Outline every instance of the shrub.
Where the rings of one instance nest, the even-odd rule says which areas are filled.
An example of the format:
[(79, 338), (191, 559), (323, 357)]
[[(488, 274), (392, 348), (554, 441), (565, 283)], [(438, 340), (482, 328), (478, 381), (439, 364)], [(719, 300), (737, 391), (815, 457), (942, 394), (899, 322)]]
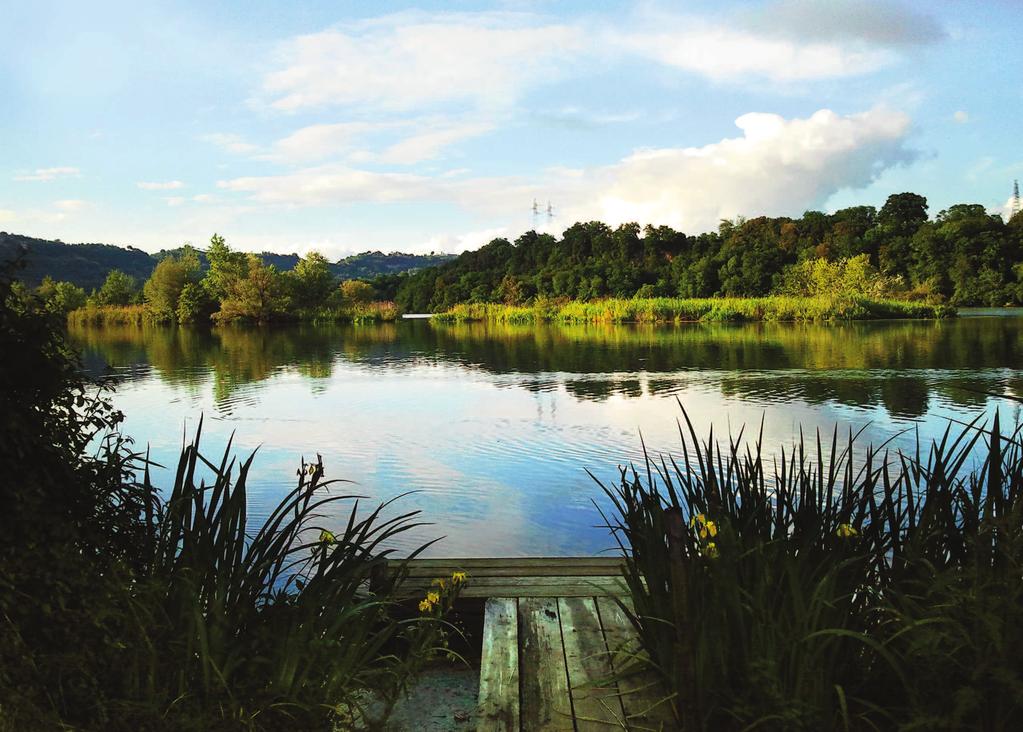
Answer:
[(644, 472), (622, 470), (617, 486), (603, 486), (614, 507), (609, 523), (625, 554), (635, 624), (645, 653), (643, 663), (659, 675), (682, 729), (847, 729), (1009, 729), (1023, 714), (1023, 485), (1023, 455), (1018, 432), (1002, 437), (997, 415), (986, 434), (975, 422), (955, 437), (948, 432), (925, 458), (868, 449), (856, 455), (852, 434), (842, 450), (835, 432), (826, 450), (819, 437), (809, 451), (802, 441), (771, 463), (762, 452), (760, 437), (750, 446), (739, 438), (720, 448), (711, 436), (701, 445), (686, 415), (680, 457), (647, 462)]

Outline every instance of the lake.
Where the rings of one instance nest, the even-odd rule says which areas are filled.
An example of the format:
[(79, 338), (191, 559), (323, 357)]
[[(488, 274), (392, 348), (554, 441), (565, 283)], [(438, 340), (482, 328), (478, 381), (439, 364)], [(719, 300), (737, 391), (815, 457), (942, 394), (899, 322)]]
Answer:
[[(718, 436), (747, 425), (747, 434), (757, 432), (762, 418), (765, 447), (771, 454), (803, 433), (863, 430), (857, 442), (907, 447), (939, 437), (951, 420), (965, 421), (1001, 406), (1004, 420), (1019, 421), (1018, 404), (985, 393), (1023, 395), (1023, 316), (1017, 311), (972, 311), (955, 320), (936, 322), (896, 321), (829, 325), (785, 324), (642, 326), (516, 326), (408, 320), (380, 325), (194, 328), (89, 328), (70, 331), (90, 373), (112, 375), (118, 384), (114, 404), (127, 414), (125, 429), (163, 465), (174, 466), (184, 435), (191, 435), (204, 414), (204, 453), (219, 455), (232, 433), (239, 456), (259, 448), (250, 482), (250, 514), (259, 521), (293, 485), (300, 457), (322, 454), (328, 477), (355, 481), (349, 488), (375, 502), (415, 490), (396, 504), (400, 510), (420, 509), (433, 525), (404, 536), (398, 549), (406, 552), (423, 540), (443, 536), (427, 556), (594, 555), (612, 546), (594, 503), (606, 505), (588, 470), (610, 482), (620, 466), (643, 459), (640, 434), (651, 454), (679, 453), (677, 398), (687, 408), (702, 439), (712, 423)], [(171, 469), (155, 472), (158, 484), (172, 483)], [(340, 511), (324, 520), (340, 524)]]

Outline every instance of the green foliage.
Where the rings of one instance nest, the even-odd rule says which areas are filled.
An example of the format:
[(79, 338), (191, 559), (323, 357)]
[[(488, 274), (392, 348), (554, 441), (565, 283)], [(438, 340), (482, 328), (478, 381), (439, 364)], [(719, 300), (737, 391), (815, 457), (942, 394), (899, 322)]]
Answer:
[(245, 276), (231, 281), (228, 287), (226, 299), (222, 300), (220, 310), (212, 316), (216, 322), (227, 322), (241, 320), (263, 323), (282, 317), (286, 313), (289, 301), (284, 280), (275, 267), (265, 265), (257, 255), (249, 254), (246, 259), (247, 269)]
[(905, 288), (901, 277), (883, 275), (870, 262), (868, 254), (861, 254), (854, 257), (831, 261), (821, 257), (804, 260), (790, 267), (784, 272), (781, 290), (786, 294), (805, 297), (833, 296), (838, 295), (893, 299), (905, 295)]
[(795, 730), (862, 729), (1008, 730), (1023, 712), (1023, 584), (1018, 571), (1023, 558), (1023, 454), (1017, 433), (1002, 436), (997, 415), (988, 431), (973, 423), (956, 436), (948, 432), (926, 457), (856, 450), (852, 434), (843, 450), (836, 433), (825, 447), (818, 436), (815, 449), (800, 442), (773, 462), (763, 454), (760, 437), (751, 445), (738, 437), (722, 449), (711, 436), (701, 444), (686, 414), (679, 458), (648, 460), (645, 471), (622, 470), (617, 486), (602, 486), (615, 507), (609, 524), (625, 552), (634, 623), (642, 641), (639, 665), (657, 672), (679, 724), (686, 730), (737, 729)]
[(132, 277), (116, 269), (109, 272), (103, 284), (90, 298), (91, 303), (100, 306), (123, 306), (136, 303), (140, 294), (137, 281)]
[(236, 283), (247, 275), (249, 268), (245, 253), (232, 251), (222, 237), (215, 233), (211, 238), (209, 246), (205, 252), (210, 267), (203, 280), (203, 284), (210, 299), (214, 301), (222, 301), (230, 296)]
[(292, 302), (299, 308), (310, 308), (323, 304), (328, 298), (335, 286), (335, 279), (330, 269), (330, 265), (327, 259), (318, 252), (313, 251), (299, 261), (291, 271), (287, 273)]
[(340, 286), (340, 290), (343, 301), (350, 304), (365, 303), (370, 301), (374, 295), (373, 287), (369, 283), (359, 280), (344, 280)]
[(929, 290), (928, 296), (961, 305), (1000, 305), (1020, 302), (1021, 281), (1015, 267), (1023, 261), (1023, 225), (1009, 225), (977, 205), (955, 205), (928, 222), (926, 198), (910, 192), (891, 195), (879, 212), (870, 206), (855, 206), (828, 214), (809, 210), (800, 219), (760, 217), (723, 222), (718, 231), (692, 236), (668, 228), (625, 224), (614, 229), (598, 222), (576, 223), (559, 238), (528, 231), (513, 242), (498, 238), (476, 251), (466, 252), (450, 262), (387, 282), (398, 305), (406, 312), (443, 312), (458, 304), (486, 302), (521, 305), (535, 297), (585, 300), (678, 295), (685, 298), (732, 297), (760, 297), (785, 291), (786, 269), (816, 259), (861, 270), (861, 282), (849, 285), (872, 297), (890, 297), (893, 291)]
[(729, 322), (863, 320), (886, 318), (938, 318), (952, 316), (955, 309), (918, 303), (868, 298), (853, 294), (807, 296), (774, 296), (762, 298), (712, 298), (694, 299), (658, 298), (606, 299), (592, 302), (536, 300), (531, 306), (512, 306), (483, 303), (457, 305), (434, 318), (441, 322), (462, 322), (485, 321), (513, 323), (556, 322), (565, 323), (673, 323), (703, 321)]
[[(396, 602), (405, 575), (402, 562), (392, 563), (397, 573), (380, 572), (394, 538), (417, 525), (415, 512), (384, 518), (385, 505), (362, 515), (353, 497), (333, 491), (321, 461), (300, 466), (298, 484), (260, 526), (248, 519), (246, 487), (254, 457), (237, 463), (228, 448), (217, 462), (200, 455), (199, 436), (183, 449), (169, 493), (151, 484), (148, 465), (116, 431), (122, 417), (81, 381), (79, 365), (60, 337), (61, 322), (38, 302), (0, 277), (0, 451), (0, 471), (16, 478), (0, 486), (6, 508), (0, 521), (0, 724), (5, 729), (147, 730), (276, 729), (334, 730), (376, 724), (437, 646), (443, 645), (443, 616), (457, 595), (457, 587), (427, 614), (406, 610)], [(352, 505), (341, 529), (321, 524), (324, 514), (335, 514), (343, 503)]]
[[(148, 309), (150, 318), (157, 322), (172, 322), (177, 316), (181, 296), (186, 286), (198, 284), (200, 275), (200, 264), (197, 252), (187, 246), (180, 255), (163, 258), (157, 265), (143, 289), (144, 301)], [(197, 295), (194, 291), (189, 294), (189, 299), (198, 303)], [(190, 314), (191, 303), (185, 309), (185, 314)]]
[(45, 302), (48, 309), (53, 312), (65, 315), (73, 310), (86, 306), (87, 296), (84, 289), (66, 281), (55, 282), (47, 276), (36, 290), (36, 294)]

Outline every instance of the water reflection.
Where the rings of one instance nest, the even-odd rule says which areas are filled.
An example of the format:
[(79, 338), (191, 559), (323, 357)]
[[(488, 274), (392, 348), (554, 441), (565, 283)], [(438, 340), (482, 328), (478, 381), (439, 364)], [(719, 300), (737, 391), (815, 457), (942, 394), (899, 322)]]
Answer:
[(119, 383), (114, 403), (127, 414), (126, 428), (163, 465), (173, 465), (186, 432), (205, 414), (204, 442), (214, 454), (232, 437), (239, 453), (260, 449), (250, 481), (250, 518), (259, 522), (291, 485), (299, 456), (322, 453), (329, 476), (354, 480), (355, 490), (375, 501), (414, 491), (400, 503), (403, 510), (421, 509), (436, 525), (403, 535), (398, 550), (409, 550), (423, 540), (446, 536), (430, 553), (451, 556), (595, 554), (611, 543), (591, 502), (602, 497), (585, 470), (612, 480), (619, 464), (642, 460), (639, 430), (653, 453), (677, 450), (677, 396), (687, 408), (702, 435), (713, 423), (716, 435), (763, 420), (765, 448), (774, 451), (803, 431), (864, 428), (862, 441), (878, 444), (898, 434), (894, 447), (910, 447), (917, 434), (925, 441), (939, 437), (950, 419), (968, 420), (997, 403), (982, 392), (1023, 393), (1020, 364), (1023, 318), (966, 318), (946, 323), (904, 322), (831, 326), (787, 325), (644, 327), (616, 326), (514, 327), (479, 324), (450, 326), (421, 321), (357, 327), (76, 329), (71, 333), (90, 372), (112, 374)]
[(72, 331), (73, 340), (83, 349), (86, 366), (94, 373), (108, 371), (123, 380), (147, 379), (155, 374), (164, 384), (193, 392), (210, 382), (215, 406), (228, 415), (237, 399), (252, 397), (252, 388), (285, 371), (305, 378), (313, 390), (324, 390), (340, 365), (374, 370), (402, 370), (430, 364), (482, 371), (499, 377), (496, 384), (540, 393), (562, 388), (579, 400), (604, 401), (611, 397), (634, 398), (678, 393), (697, 382), (713, 382), (722, 395), (764, 403), (783, 403), (796, 399), (815, 404), (830, 402), (859, 407), (881, 406), (892, 416), (913, 418), (925, 415), (934, 396), (962, 408), (982, 408), (987, 392), (1023, 393), (1023, 381), (1015, 369), (1023, 354), (1023, 318), (964, 318), (950, 322), (899, 322), (832, 325), (793, 324), (646, 326), (515, 326), (488, 324), (445, 325), (416, 320), (372, 326), (300, 326), (285, 328), (85, 328)]

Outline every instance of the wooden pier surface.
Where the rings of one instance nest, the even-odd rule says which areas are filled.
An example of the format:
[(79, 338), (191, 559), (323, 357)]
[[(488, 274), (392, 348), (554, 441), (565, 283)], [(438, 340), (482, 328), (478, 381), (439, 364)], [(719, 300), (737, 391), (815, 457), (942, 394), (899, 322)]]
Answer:
[(425, 559), (410, 561), (406, 587), (413, 592), (426, 592), (435, 578), (450, 577), (454, 571), (466, 571), (468, 578), (460, 597), (485, 601), (477, 729), (481, 732), (628, 730), (674, 730), (670, 705), (654, 678), (625, 673), (640, 650), (637, 635), (623, 608), (630, 608), (621, 558)]

